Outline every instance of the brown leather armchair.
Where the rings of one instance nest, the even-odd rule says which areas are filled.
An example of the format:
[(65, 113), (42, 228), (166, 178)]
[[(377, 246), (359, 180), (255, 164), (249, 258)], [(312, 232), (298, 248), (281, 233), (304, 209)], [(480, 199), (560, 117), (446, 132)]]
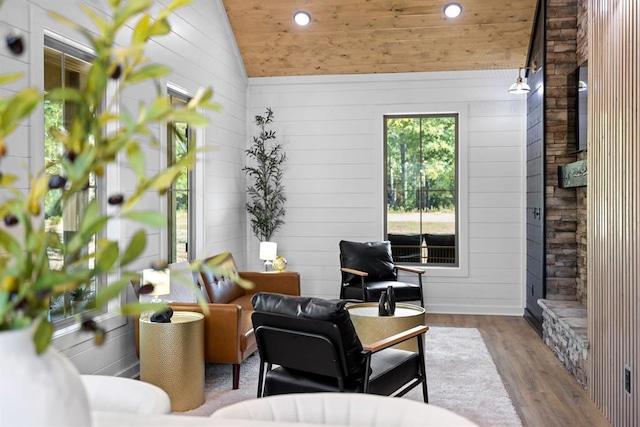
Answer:
[[(250, 299), (256, 292), (268, 292), (300, 296), (300, 280), (299, 273), (295, 272), (264, 273), (256, 272), (237, 272), (240, 277), (253, 283), (254, 287), (250, 289), (246, 289), (240, 286), (232, 279), (225, 277), (219, 277), (211, 271), (215, 269), (206, 269), (199, 274), (198, 285), (206, 292), (209, 302), (206, 306), (209, 312), (203, 311), (203, 306), (197, 303), (189, 303), (173, 302), (168, 305), (175, 311), (187, 311), (203, 313), (205, 317), (204, 324), (205, 363), (221, 363), (233, 365), (233, 390), (239, 387), (240, 365), (243, 361), (257, 350), (257, 346), (252, 323), (251, 316), (254, 310)], [(230, 253), (221, 263), (227, 263), (224, 270), (235, 269), (235, 263)], [(136, 321), (136, 347), (138, 344), (138, 326)], [(216, 257), (211, 257), (204, 261), (205, 264)]]

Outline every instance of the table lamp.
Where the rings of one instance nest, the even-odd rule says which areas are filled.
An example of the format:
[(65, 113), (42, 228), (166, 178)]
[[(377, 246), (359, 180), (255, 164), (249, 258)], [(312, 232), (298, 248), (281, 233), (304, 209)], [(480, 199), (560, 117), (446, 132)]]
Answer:
[(150, 284), (154, 286), (153, 291), (148, 294), (153, 295), (153, 299), (149, 302), (158, 303), (164, 301), (159, 297), (170, 294), (170, 278), (169, 269), (160, 270), (148, 269), (144, 269), (142, 272), (142, 286)]
[(259, 258), (265, 261), (264, 265), (265, 267), (265, 271), (273, 271), (273, 262), (277, 255), (277, 243), (273, 242), (260, 242)]

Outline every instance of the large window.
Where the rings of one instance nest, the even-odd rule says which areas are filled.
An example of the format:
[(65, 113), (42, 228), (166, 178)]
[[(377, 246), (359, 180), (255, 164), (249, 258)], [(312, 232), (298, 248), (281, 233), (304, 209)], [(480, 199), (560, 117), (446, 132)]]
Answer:
[[(45, 37), (44, 58), (44, 92), (56, 87), (81, 88), (85, 83), (90, 67), (91, 55), (49, 37)], [(79, 228), (83, 213), (89, 203), (97, 197), (96, 178), (91, 175), (89, 184), (83, 193), (77, 193), (63, 203), (61, 199), (62, 189), (49, 190), (45, 198), (44, 214), (46, 230), (58, 233), (63, 243), (68, 241)], [(64, 132), (72, 122), (75, 112), (75, 106), (61, 101), (46, 100), (44, 104), (44, 160), (48, 173), (53, 175), (62, 174), (61, 159), (64, 154), (62, 144), (54, 138), (52, 132), (57, 131)], [(50, 320), (58, 322), (86, 310), (90, 301), (95, 298), (97, 290), (96, 280), (52, 299), (50, 309)], [(62, 268), (64, 261), (63, 254), (60, 250), (48, 249), (50, 267), (55, 270)], [(88, 254), (95, 250), (95, 237), (84, 249)]]
[(399, 263), (411, 263), (451, 267), (459, 265), (459, 244), (457, 200), (458, 190), (457, 168), (458, 132), (458, 114), (433, 115), (385, 116), (386, 164), (386, 234), (391, 243), (394, 260)]
[[(193, 248), (192, 244), (193, 222), (193, 199), (192, 195), (193, 179), (192, 172), (184, 167), (172, 185), (168, 193), (168, 246), (169, 250), (168, 259), (170, 263), (193, 260)], [(168, 124), (168, 145), (167, 162), (169, 167), (184, 157), (193, 146), (193, 133), (186, 123), (180, 122), (173, 122)], [(186, 105), (189, 100), (188, 96), (169, 89), (170, 102), (175, 106)]]

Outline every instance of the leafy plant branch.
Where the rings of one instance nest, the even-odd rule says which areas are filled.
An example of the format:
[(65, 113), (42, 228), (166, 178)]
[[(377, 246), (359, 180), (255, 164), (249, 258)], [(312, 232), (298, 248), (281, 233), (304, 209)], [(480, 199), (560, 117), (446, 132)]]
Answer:
[[(27, 117), (45, 100), (73, 105), (75, 114), (66, 129), (51, 129), (51, 134), (60, 144), (64, 153), (55, 169), (48, 165), (31, 177), (30, 188), (26, 195), (15, 187), (18, 177), (0, 173), (0, 190), (5, 197), (0, 205), (0, 215), (6, 227), (0, 229), (0, 330), (17, 329), (37, 322), (34, 339), (38, 353), (44, 351), (51, 341), (53, 327), (47, 317), (51, 298), (86, 286), (98, 276), (118, 272), (118, 279), (99, 291), (93, 303), (100, 308), (122, 293), (137, 274), (124, 269), (141, 255), (146, 245), (146, 233), (140, 228), (121, 249), (119, 242), (103, 236), (107, 226), (114, 219), (128, 219), (147, 226), (158, 227), (166, 226), (166, 217), (158, 212), (134, 210), (143, 195), (152, 190), (163, 196), (184, 168), (192, 169), (199, 151), (191, 150), (172, 166), (149, 177), (140, 141), (147, 140), (159, 147), (159, 142), (151, 129), (172, 122), (183, 122), (192, 127), (208, 126), (208, 120), (199, 110), (219, 109), (211, 100), (214, 91), (210, 88), (200, 90), (185, 107), (173, 107), (156, 81), (172, 72), (167, 66), (149, 63), (144, 53), (146, 45), (151, 38), (168, 34), (171, 30), (167, 17), (177, 9), (190, 4), (193, 0), (175, 0), (152, 15), (153, 0), (108, 0), (111, 19), (105, 19), (86, 6), (80, 6), (97, 27), (97, 34), (60, 15), (53, 14), (56, 19), (81, 33), (96, 52), (83, 88), (55, 88), (44, 95), (34, 88), (26, 88), (5, 99), (0, 97), (0, 158), (7, 154), (6, 138), (16, 129), (20, 121)], [(108, 202), (116, 212), (103, 214), (97, 200), (91, 201), (81, 216), (80, 227), (68, 240), (62, 241), (56, 232), (46, 230), (42, 213), (43, 200), (51, 190), (61, 190), (60, 204), (86, 191), (90, 178), (103, 181), (107, 164), (126, 159), (137, 179), (135, 189), (126, 197), (122, 194), (110, 195)], [(126, 111), (116, 112), (110, 106), (115, 105), (124, 89), (142, 82), (156, 82), (156, 97), (147, 105), (141, 103), (136, 116)], [(117, 34), (126, 26), (134, 28), (129, 46), (115, 46)], [(63, 254), (64, 263), (60, 270), (51, 269), (47, 253), (51, 248)], [(134, 315), (150, 309), (148, 305), (135, 303), (121, 307), (122, 314)], [(0, 76), (0, 85), (19, 80), (21, 74)], [(111, 80), (116, 82), (115, 94), (105, 100)], [(97, 236), (95, 250), (86, 254), (86, 246)], [(79, 319), (90, 328), (96, 328), (90, 319)]]

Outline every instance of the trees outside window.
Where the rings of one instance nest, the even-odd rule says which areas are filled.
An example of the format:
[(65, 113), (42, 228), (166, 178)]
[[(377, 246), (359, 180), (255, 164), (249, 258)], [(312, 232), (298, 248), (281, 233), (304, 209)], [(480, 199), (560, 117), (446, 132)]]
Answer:
[(432, 265), (457, 266), (459, 262), (458, 251), (457, 172), (458, 114), (439, 114), (433, 115), (385, 116), (386, 177), (385, 181), (386, 195), (386, 231), (396, 261)]
[[(167, 199), (168, 205), (168, 245), (169, 251), (167, 260), (171, 263), (192, 260), (193, 245), (190, 244), (192, 231), (193, 215), (192, 202), (193, 172), (184, 167), (181, 171), (169, 190)], [(185, 157), (193, 145), (193, 132), (185, 122), (170, 122), (167, 126), (167, 139), (168, 143), (167, 162), (168, 167)], [(186, 106), (190, 97), (169, 89), (169, 97), (173, 106)]]

